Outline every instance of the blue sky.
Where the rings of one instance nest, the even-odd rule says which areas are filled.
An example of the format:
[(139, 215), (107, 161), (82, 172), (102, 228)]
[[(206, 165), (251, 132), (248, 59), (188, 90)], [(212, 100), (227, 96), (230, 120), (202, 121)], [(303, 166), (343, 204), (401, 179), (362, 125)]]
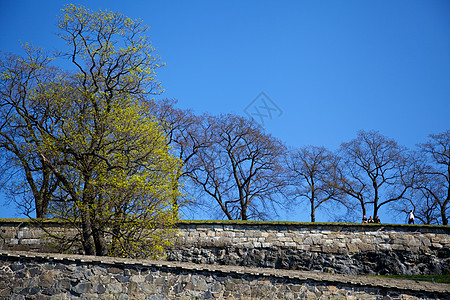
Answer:
[[(150, 27), (149, 36), (166, 65), (158, 74), (165, 90), (164, 97), (178, 99), (180, 108), (190, 108), (199, 113), (233, 113), (246, 116), (246, 107), (254, 108), (260, 99), (254, 99), (263, 91), (269, 99), (268, 105), (279, 107), (279, 113), (263, 119), (266, 130), (290, 146), (297, 147), (308, 145), (324, 146), (335, 151), (341, 143), (355, 138), (358, 130), (376, 130), (410, 148), (426, 140), (428, 134), (441, 132), (450, 129), (450, 2), (428, 0), (380, 1), (191, 1), (73, 1), (92, 10), (107, 9), (118, 11), (132, 18), (140, 18)], [(19, 41), (32, 43), (47, 49), (57, 49), (63, 45), (56, 36), (56, 17), (67, 1), (20, 1), (0, 0), (0, 51), (21, 53)], [(1, 207), (0, 218), (14, 214), (11, 207)], [(307, 216), (300, 215), (288, 218), (306, 222)], [(324, 214), (318, 221), (327, 221)]]

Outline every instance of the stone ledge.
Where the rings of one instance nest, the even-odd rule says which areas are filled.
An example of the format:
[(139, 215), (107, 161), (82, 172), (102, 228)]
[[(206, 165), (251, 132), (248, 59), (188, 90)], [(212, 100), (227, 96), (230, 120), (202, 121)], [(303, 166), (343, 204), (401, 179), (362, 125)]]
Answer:
[[(208, 230), (212, 226), (219, 231), (224, 228), (228, 230), (236, 226), (246, 227), (246, 230), (250, 230), (254, 227), (253, 229), (258, 230), (261, 226), (280, 227), (287, 231), (294, 229), (314, 228), (323, 231), (329, 230), (332, 232), (346, 231), (350, 228), (355, 229), (363, 228), (367, 231), (382, 231), (387, 228), (404, 229), (404, 231), (419, 231), (417, 232), (426, 231), (432, 229), (440, 231), (447, 234), (450, 233), (450, 225), (433, 225), (411, 224), (389, 224), (385, 223), (379, 224), (346, 223), (330, 222), (305, 222), (283, 221), (252, 221), (230, 220), (179, 220), (176, 225), (179, 226), (191, 226), (198, 229), (202, 226), (204, 226), (204, 230)], [(0, 218), (0, 224), (7, 225), (13, 225), (21, 227), (33, 227), (38, 226), (35, 220), (31, 219), (17, 218)], [(60, 226), (66, 224), (65, 220), (53, 219), (44, 219), (43, 223), (49, 226)]]
[(303, 281), (325, 282), (329, 284), (344, 284), (362, 287), (366, 286), (374, 288), (393, 289), (401, 291), (406, 291), (436, 293), (446, 295), (450, 294), (450, 284), (444, 284), (427, 282), (423, 282), (412, 280), (390, 279), (352, 275), (346, 275), (322, 273), (318, 272), (259, 268), (252, 268), (237, 266), (213, 265), (202, 265), (198, 264), (181, 262), (137, 259), (130, 259), (111, 257), (106, 257), (44, 253), (0, 250), (0, 256), (11, 258), (31, 260), (35, 259), (44, 260), (50, 262), (54, 261), (71, 263), (88, 264), (117, 265), (134, 267), (136, 266), (152, 268), (161, 268), (182, 270), (196, 272), (203, 272), (244, 275), (273, 278), (288, 278)]

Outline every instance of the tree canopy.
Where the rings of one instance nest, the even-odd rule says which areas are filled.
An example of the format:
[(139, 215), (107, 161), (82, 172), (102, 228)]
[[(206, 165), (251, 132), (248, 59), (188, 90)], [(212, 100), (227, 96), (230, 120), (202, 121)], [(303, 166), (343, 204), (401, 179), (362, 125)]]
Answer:
[(81, 240), (85, 254), (136, 256), (151, 256), (161, 253), (161, 247), (168, 241), (164, 237), (177, 218), (172, 200), (178, 196), (177, 184), (180, 161), (170, 153), (167, 139), (160, 121), (149, 114), (150, 95), (161, 92), (160, 84), (156, 79), (156, 70), (162, 65), (145, 35), (147, 28), (138, 20), (132, 20), (120, 14), (107, 11), (92, 12), (82, 7), (68, 5), (59, 19), (60, 37), (66, 41), (68, 47), (59, 52), (60, 56), (68, 58), (76, 67), (77, 72), (65, 72), (50, 65), (51, 58), (38, 49), (28, 48), (29, 55), (25, 58), (7, 55), (2, 60), (2, 99), (1, 112), (7, 121), (2, 124), (2, 147), (14, 158), (15, 166), (21, 166), (35, 199), (39, 217), (63, 218), (79, 228)]

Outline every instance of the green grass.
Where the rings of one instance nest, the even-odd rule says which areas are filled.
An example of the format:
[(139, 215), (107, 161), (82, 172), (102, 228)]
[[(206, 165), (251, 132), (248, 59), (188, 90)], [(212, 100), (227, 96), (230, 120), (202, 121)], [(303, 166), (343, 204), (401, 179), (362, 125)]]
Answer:
[[(434, 228), (447, 230), (450, 226), (450, 225), (421, 225), (398, 224), (394, 224), (380, 223), (382, 224), (369, 223), (361, 224), (363, 223), (327, 222), (306, 222), (284, 221), (257, 221), (251, 220), (247, 221), (237, 220), (185, 220), (181, 219), (176, 223), (181, 224), (190, 224), (194, 225), (201, 224), (224, 225), (250, 225), (259, 226), (266, 225), (270, 226), (274, 225), (281, 226), (292, 226), (311, 227), (326, 226), (357, 227), (373, 228), (394, 227)], [(0, 223), (33, 223), (33, 220), (29, 219), (11, 218), (0, 218)], [(50, 219), (52, 218), (43, 220), (44, 223), (65, 223), (68, 221), (57, 219)]]
[(437, 283), (443, 283), (450, 284), (450, 275), (375, 275), (375, 277), (386, 278), (390, 278), (401, 279), (410, 280), (425, 281)]

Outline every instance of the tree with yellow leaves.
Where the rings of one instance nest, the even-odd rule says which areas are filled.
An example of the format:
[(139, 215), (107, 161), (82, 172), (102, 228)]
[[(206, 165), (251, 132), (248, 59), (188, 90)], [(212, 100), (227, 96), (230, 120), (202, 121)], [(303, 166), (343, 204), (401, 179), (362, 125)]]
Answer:
[[(154, 256), (160, 254), (177, 217), (173, 199), (178, 196), (177, 183), (180, 161), (171, 155), (160, 122), (148, 114), (148, 96), (162, 91), (155, 72), (162, 64), (144, 33), (148, 29), (138, 20), (132, 20), (120, 14), (107, 11), (92, 12), (85, 8), (68, 5), (59, 20), (60, 37), (66, 41), (68, 49), (58, 54), (70, 59), (77, 71), (73, 74), (64, 74), (60, 71), (54, 79), (41, 82), (30, 88), (25, 101), (12, 108), (17, 111), (27, 111), (29, 105), (36, 106), (37, 116), (28, 115), (20, 116), (27, 120), (34, 134), (28, 134), (24, 138), (31, 141), (31, 152), (40, 163), (42, 168), (49, 171), (57, 185), (47, 211), (48, 216), (72, 221), (78, 229), (84, 252), (91, 255)], [(10, 75), (4, 74), (7, 81)]]

